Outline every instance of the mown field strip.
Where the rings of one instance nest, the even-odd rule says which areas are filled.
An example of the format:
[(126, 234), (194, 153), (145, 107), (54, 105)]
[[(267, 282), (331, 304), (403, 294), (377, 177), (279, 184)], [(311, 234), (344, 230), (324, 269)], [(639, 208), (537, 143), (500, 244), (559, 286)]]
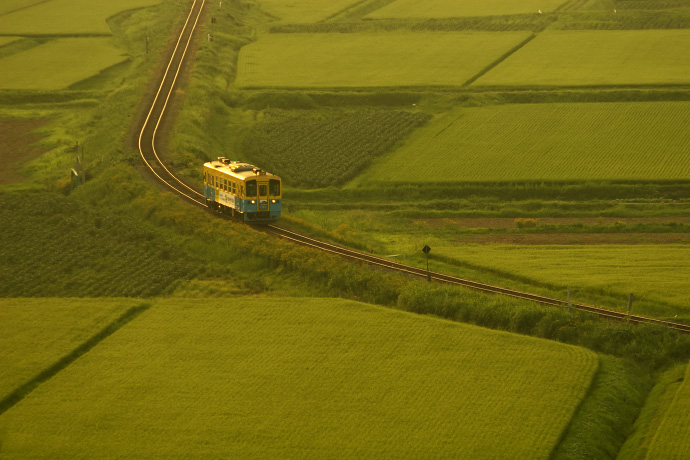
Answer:
[(216, 300), (162, 300), (2, 415), (3, 453), (7, 458), (199, 458), (412, 458), (547, 458), (591, 384), (599, 359), (586, 349), (467, 326), (344, 300), (237, 298)]
[(473, 83), (472, 86), (544, 86), (645, 85), (690, 84), (690, 61), (686, 52), (690, 47), (690, 30), (590, 31), (547, 31), (540, 34), (531, 42)]
[(452, 182), (563, 180), (645, 180), (690, 179), (690, 164), (687, 160), (687, 153), (690, 148), (690, 102), (645, 102), (641, 103), (588, 103), (507, 105), (457, 109), (433, 120), (412, 134), (406, 143), (396, 151), (378, 161), (356, 181), (417, 182)]
[(102, 300), (80, 299), (0, 299), (0, 376), (0, 400), (70, 352), (138, 302), (131, 299), (106, 299)]
[(126, 60), (122, 51), (113, 46), (109, 38), (64, 38), (49, 42), (22, 52), (0, 59), (0, 89), (17, 89), (48, 90), (61, 89), (98, 73), (99, 71)]
[(320, 34), (271, 34), (259, 36), (259, 40), (242, 48), (239, 58), (236, 85), (242, 88), (280, 87), (287, 88), (391, 87), (408, 86), (459, 86), (530, 35), (525, 32), (433, 32), (391, 32), (385, 33)]
[(688, 366), (683, 382), (676, 395), (671, 406), (663, 420), (655, 435), (645, 458), (647, 460), (680, 460), (690, 458), (690, 366)]
[(537, 14), (539, 10), (543, 12), (552, 11), (562, 4), (564, 0), (467, 0), (460, 2), (453, 0), (397, 0), (369, 14), (367, 18), (381, 19), (386, 18), (440, 18), (463, 17), (494, 16), (532, 13)]
[(264, 11), (277, 18), (282, 22), (297, 23), (308, 23), (317, 22), (325, 19), (345, 9), (354, 4), (358, 3), (358, 0), (301, 0), (298, 2), (287, 2), (284, 0), (259, 0), (258, 2)]
[(600, 245), (592, 246), (514, 246), (492, 245), (464, 245), (438, 248), (437, 253), (477, 265), (510, 273), (557, 286), (601, 290), (620, 293), (620, 307), (625, 308), (628, 294), (632, 292), (639, 301), (645, 300), (659, 301), (672, 304), (680, 311), (690, 312), (690, 293), (687, 288), (690, 271), (687, 262), (690, 258), (690, 245), (641, 245), (619, 246)]

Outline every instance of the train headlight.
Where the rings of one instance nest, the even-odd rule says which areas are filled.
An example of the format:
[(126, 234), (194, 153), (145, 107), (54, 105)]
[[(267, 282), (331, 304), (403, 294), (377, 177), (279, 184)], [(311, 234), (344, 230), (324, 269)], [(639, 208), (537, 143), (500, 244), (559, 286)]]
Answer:
[(256, 204), (256, 200), (251, 200), (251, 204)]
[(275, 198), (274, 200), (273, 198), (271, 201), (272, 204), (275, 204), (276, 202)]

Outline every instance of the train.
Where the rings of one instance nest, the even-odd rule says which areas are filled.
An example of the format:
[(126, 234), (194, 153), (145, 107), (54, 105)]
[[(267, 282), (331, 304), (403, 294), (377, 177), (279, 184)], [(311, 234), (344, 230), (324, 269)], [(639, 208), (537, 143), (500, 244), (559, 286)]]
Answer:
[(280, 177), (265, 171), (253, 165), (237, 161), (232, 161), (224, 157), (219, 157), (217, 161), (203, 163), (204, 193), (207, 206), (220, 212), (229, 214), (244, 221), (260, 223), (274, 222), (280, 219), (282, 208), (282, 183)]

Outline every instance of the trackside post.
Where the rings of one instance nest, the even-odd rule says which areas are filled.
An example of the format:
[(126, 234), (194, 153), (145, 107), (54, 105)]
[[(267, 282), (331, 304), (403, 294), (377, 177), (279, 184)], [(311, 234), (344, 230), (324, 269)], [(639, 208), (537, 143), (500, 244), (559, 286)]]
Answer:
[(429, 281), (430, 283), (431, 279), (429, 269), (429, 253), (431, 249), (428, 245), (425, 245), (422, 250), (425, 254), (426, 255), (427, 269), (427, 281)]

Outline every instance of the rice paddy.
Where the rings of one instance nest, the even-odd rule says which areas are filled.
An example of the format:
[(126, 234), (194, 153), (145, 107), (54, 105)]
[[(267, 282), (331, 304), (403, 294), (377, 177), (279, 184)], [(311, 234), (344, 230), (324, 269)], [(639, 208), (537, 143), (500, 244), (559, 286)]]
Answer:
[(653, 180), (690, 179), (690, 163), (686, 160), (690, 144), (690, 102), (643, 102), (638, 103), (587, 103), (503, 105), (456, 109), (436, 118), (410, 136), (406, 144), (374, 164), (357, 182), (449, 182), (607, 180)]
[(475, 32), (393, 32), (389, 33), (317, 34), (269, 34), (260, 36), (259, 40), (242, 48), (239, 57), (236, 85), (241, 88), (307, 88), (442, 86), (461, 86), (485, 67), (530, 36), (528, 32), (507, 32), (497, 33)]
[(349, 301), (314, 299), (236, 299), (228, 300), (162, 300), (0, 416), (4, 458), (94, 458), (205, 458), (209, 457), (299, 459), (339, 457), (388, 458), (430, 457), (486, 459), (504, 457), (507, 445), (515, 458), (547, 459), (591, 383), (599, 362), (597, 356), (585, 349), (407, 314)]
[(88, 78), (102, 70), (126, 60), (121, 50), (113, 46), (109, 38), (61, 38), (19, 53), (0, 59), (0, 89), (15, 89), (48, 90), (61, 89)]
[(474, 87), (489, 86), (597, 86), (620, 85), (665, 85), (690, 83), (686, 50), (690, 48), (690, 30), (680, 30), (560, 31), (550, 30), (539, 34), (530, 42), (473, 83)]
[(397, 0), (367, 15), (368, 18), (436, 18), (471, 17), (497, 15), (508, 15), (544, 12), (552, 11), (562, 4), (563, 0), (550, 0), (546, 1), (534, 0), (523, 1), (519, 0), (473, 0), (460, 2), (453, 0)]

